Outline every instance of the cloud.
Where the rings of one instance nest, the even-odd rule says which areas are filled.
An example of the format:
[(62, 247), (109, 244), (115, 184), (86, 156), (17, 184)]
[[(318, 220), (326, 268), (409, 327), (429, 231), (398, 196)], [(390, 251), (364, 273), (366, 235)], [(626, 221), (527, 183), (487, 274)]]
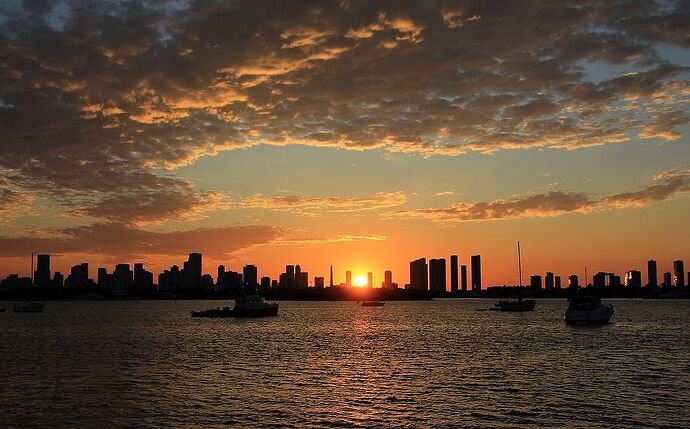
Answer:
[[(665, 57), (666, 47), (687, 48), (690, 27), (686, 2), (654, 3), (549, 2), (537, 8), (526, 2), (368, 2), (362, 1), (277, 3), (260, 0), (249, 2), (29, 2), (5, 4), (0, 11), (0, 169), (12, 170), (12, 191), (48, 200), (73, 212), (111, 221), (142, 222), (164, 218), (152, 208), (163, 201), (174, 219), (197, 215), (211, 190), (196, 189), (170, 171), (219, 152), (261, 144), (300, 144), (356, 150), (382, 149), (390, 152), (446, 155), (530, 148), (560, 148), (571, 150), (641, 138), (678, 140), (688, 122), (688, 68), (673, 64)], [(590, 66), (620, 65), (625, 73), (608, 72), (595, 80), (587, 72)], [(119, 212), (107, 209), (119, 201), (144, 201)]]
[(321, 238), (303, 238), (283, 239), (278, 241), (277, 244), (284, 244), (288, 245), (292, 244), (307, 245), (316, 245), (338, 243), (346, 243), (364, 241), (382, 241), (387, 240), (388, 237), (383, 235), (368, 235), (346, 234), (331, 237)]
[(435, 193), (434, 196), (448, 196), (455, 195), (455, 191), (449, 190), (451, 191), (444, 191)]
[(233, 206), (237, 208), (256, 208), (276, 210), (318, 211), (323, 210), (331, 212), (354, 212), (394, 207), (406, 203), (407, 199), (406, 195), (402, 192), (380, 192), (369, 196), (349, 198), (345, 197), (323, 197), (290, 195), (286, 196), (265, 196), (259, 193), (250, 195), (240, 202)]
[(690, 191), (690, 170), (671, 170), (653, 177), (653, 183), (637, 191), (614, 194), (600, 199), (592, 199), (587, 193), (555, 191), (484, 202), (464, 203), (457, 203), (445, 208), (428, 208), (392, 211), (384, 214), (385, 218), (400, 218), (404, 219), (419, 218), (442, 222), (457, 222), (503, 220), (521, 218), (555, 217), (569, 213), (586, 213), (598, 210), (614, 209), (630, 207), (644, 207), (654, 202), (665, 201)]
[(99, 223), (91, 225), (42, 231), (36, 236), (25, 236), (12, 238), (0, 237), (0, 256), (5, 257), (23, 256), (35, 251), (59, 254), (67, 254), (71, 253), (108, 255), (114, 259), (134, 259), (140, 256), (176, 256), (185, 255), (191, 251), (199, 251), (215, 257), (227, 257), (233, 253), (251, 246), (270, 243), (282, 237), (287, 231), (281, 228), (272, 226), (235, 226), (215, 228), (204, 228), (186, 231), (156, 232), (118, 223)]

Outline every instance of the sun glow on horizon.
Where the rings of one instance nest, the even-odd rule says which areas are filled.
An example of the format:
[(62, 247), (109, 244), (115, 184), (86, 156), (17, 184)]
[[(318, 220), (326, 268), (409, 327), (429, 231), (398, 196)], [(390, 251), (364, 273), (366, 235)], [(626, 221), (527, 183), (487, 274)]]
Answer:
[(357, 276), (356, 276), (354, 280), (354, 284), (359, 287), (363, 287), (367, 285), (367, 279), (365, 276), (361, 275)]

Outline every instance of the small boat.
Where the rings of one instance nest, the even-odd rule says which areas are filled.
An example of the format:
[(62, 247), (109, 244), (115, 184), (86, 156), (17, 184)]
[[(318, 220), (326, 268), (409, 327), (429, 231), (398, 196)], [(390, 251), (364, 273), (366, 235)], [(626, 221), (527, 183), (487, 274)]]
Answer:
[(536, 303), (536, 300), (523, 300), (519, 297), (516, 301), (508, 300), (498, 301), (491, 310), (495, 311), (514, 312), (534, 311)]
[(377, 307), (384, 306), (385, 304), (385, 302), (375, 301), (362, 301), (361, 306), (368, 307)]
[(603, 305), (599, 297), (591, 296), (570, 297), (568, 307), (565, 314), (565, 323), (572, 325), (584, 325), (605, 324), (609, 323), (614, 311), (613, 305)]
[(258, 317), (277, 316), (278, 312), (278, 303), (266, 303), (259, 295), (253, 294), (241, 296), (235, 299), (235, 304), (234, 308), (227, 307), (210, 309), (199, 311), (192, 311), (190, 316), (195, 317), (223, 318), (226, 317)]
[(29, 301), (22, 303), (14, 304), (13, 309), (14, 312), (22, 312), (26, 313), (31, 312), (31, 313), (42, 312), (42, 311), (46, 304), (42, 302)]

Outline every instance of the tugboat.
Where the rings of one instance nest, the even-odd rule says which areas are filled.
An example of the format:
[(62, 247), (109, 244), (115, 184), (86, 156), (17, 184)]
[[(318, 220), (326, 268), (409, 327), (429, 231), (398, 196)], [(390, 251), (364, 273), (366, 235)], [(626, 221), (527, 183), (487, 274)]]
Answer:
[(522, 281), (521, 258), (520, 244), (518, 240), (517, 246), (518, 252), (519, 283), (518, 296), (517, 301), (507, 300), (498, 301), (491, 310), (494, 311), (515, 312), (535, 311), (536, 300), (523, 300), (521, 295), (522, 293)]
[(13, 309), (14, 312), (21, 312), (26, 313), (30, 312), (33, 313), (42, 312), (42, 311), (46, 304), (42, 302), (29, 301), (22, 303), (14, 304)]
[(614, 312), (613, 304), (603, 305), (599, 297), (591, 296), (578, 296), (569, 299), (569, 305), (565, 314), (565, 323), (571, 325), (585, 325), (608, 324)]
[(375, 301), (362, 301), (361, 306), (366, 307), (380, 307), (385, 305), (385, 302)]
[(210, 309), (199, 311), (192, 311), (190, 316), (195, 317), (225, 318), (223, 317), (258, 317), (277, 316), (278, 312), (278, 303), (267, 303), (258, 294), (248, 294), (240, 296), (235, 299), (235, 304), (234, 308), (227, 307)]

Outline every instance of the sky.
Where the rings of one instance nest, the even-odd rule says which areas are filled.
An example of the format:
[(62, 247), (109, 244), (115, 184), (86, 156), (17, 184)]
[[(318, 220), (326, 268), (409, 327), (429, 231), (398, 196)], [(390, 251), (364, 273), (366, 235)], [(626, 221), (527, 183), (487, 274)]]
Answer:
[(420, 257), (437, 258), (458, 254), (462, 265), (474, 254), (482, 254), (483, 286), (518, 283), (516, 241), (521, 241), (524, 276), (552, 271), (561, 276), (606, 271), (645, 270), (647, 258), (657, 259), (660, 271), (670, 271), (673, 259), (690, 260), (690, 2), (686, 1), (312, 1), (61, 1), (31, 0), (0, 3), (0, 274), (30, 275), (30, 252), (52, 254), (52, 271), (69, 272), (69, 267), (83, 261), (112, 270), (116, 263), (144, 262), (154, 273), (185, 260), (189, 252), (203, 252), (205, 273), (215, 273), (218, 263), (239, 271), (244, 264), (258, 264), (260, 276), (277, 277), (287, 264), (299, 264), (312, 275), (326, 276), (333, 264), (336, 282), (344, 281), (345, 269), (356, 275), (373, 271), (379, 283), (388, 268), (401, 286), (409, 281), (409, 261)]

